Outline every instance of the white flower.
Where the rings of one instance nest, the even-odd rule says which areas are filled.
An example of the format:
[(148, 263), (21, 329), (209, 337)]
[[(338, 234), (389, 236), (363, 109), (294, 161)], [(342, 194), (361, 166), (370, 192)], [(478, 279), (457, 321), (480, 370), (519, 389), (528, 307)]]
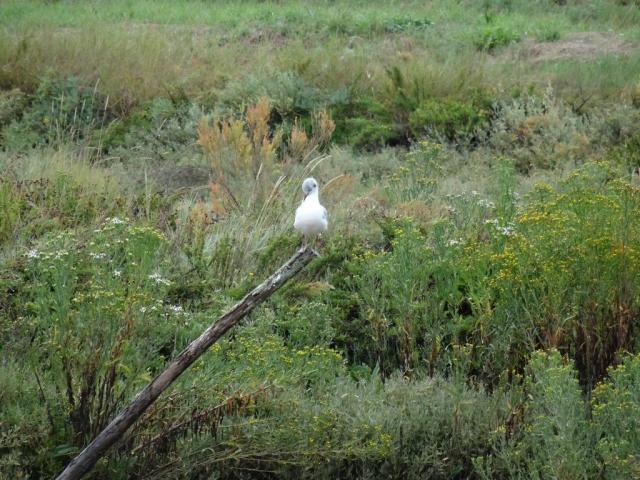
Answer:
[(99, 253), (95, 253), (91, 252), (90, 254), (89, 252), (89, 256), (94, 259), (97, 260), (103, 259), (107, 257), (107, 254), (103, 252)]
[(125, 221), (117, 217), (114, 217), (110, 219), (109, 222), (114, 225), (123, 224), (125, 223)]
[(168, 305), (167, 307), (169, 311), (177, 315), (184, 315), (185, 313), (182, 306), (178, 305)]
[(171, 283), (169, 280), (162, 278), (160, 274), (158, 273), (154, 273), (148, 276), (148, 278), (152, 280), (158, 285), (162, 284), (163, 285), (170, 285)]
[(515, 234), (515, 226), (513, 223), (509, 223), (503, 226), (498, 223), (500, 222), (496, 219), (492, 219), (490, 220), (485, 220), (484, 224), (490, 225), (490, 224), (494, 225), (496, 231), (506, 236), (510, 236)]
[(146, 312), (147, 308), (143, 306), (143, 307), (140, 308), (140, 312), (144, 314)]
[(120, 270), (114, 270), (113, 274), (115, 278), (116, 277), (120, 277), (122, 273)]
[(485, 208), (491, 208), (491, 209), (495, 208), (495, 204), (492, 202), (486, 199), (482, 199), (478, 201), (478, 205)]
[(461, 244), (461, 240), (455, 239), (451, 239), (447, 241), (446, 245), (449, 246), (454, 246), (459, 245)]
[(513, 234), (514, 234), (514, 226), (512, 225), (505, 225), (507, 226), (497, 227), (497, 230), (504, 235), (509, 236)]
[(27, 252), (26, 256), (29, 258), (37, 258), (39, 257), (39, 253), (38, 250), (34, 249), (33, 249), (28, 252)]

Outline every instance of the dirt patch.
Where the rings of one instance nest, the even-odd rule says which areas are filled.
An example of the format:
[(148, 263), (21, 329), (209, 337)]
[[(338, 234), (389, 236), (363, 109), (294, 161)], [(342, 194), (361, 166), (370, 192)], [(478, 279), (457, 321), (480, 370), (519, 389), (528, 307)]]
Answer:
[(531, 61), (538, 62), (575, 59), (575, 60), (591, 60), (603, 55), (622, 55), (630, 53), (635, 47), (621, 35), (613, 32), (580, 32), (569, 34), (558, 41), (548, 42), (539, 42), (532, 39), (522, 42), (522, 51), (524, 56)]

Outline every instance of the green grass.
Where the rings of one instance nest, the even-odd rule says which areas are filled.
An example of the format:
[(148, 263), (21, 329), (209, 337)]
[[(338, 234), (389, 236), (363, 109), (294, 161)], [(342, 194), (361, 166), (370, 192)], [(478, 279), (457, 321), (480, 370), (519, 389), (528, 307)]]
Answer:
[[(217, 317), (286, 260), (302, 241), (291, 228), (301, 182), (310, 174), (318, 178), (331, 221), (317, 260), (199, 359), (95, 468), (92, 478), (410, 478), (630, 478), (638, 474), (640, 439), (628, 422), (637, 417), (640, 292), (639, 194), (640, 115), (639, 8), (615, 2), (496, 1), (304, 2), (113, 0), (95, 2), (11, 0), (0, 3), (0, 341), (0, 478), (51, 478), (186, 345)], [(572, 33), (611, 31), (627, 38), (625, 53), (536, 62), (528, 49), (571, 41)]]
[[(512, 2), (510, 7), (497, 5), (486, 12), (480, 3), (423, 2), (403, 2), (392, 11), (379, 2), (365, 2), (352, 9), (352, 3), (336, 2), (283, 3), (221, 2), (103, 2), (97, 5), (62, 2), (7, 2), (0, 5), (0, 41), (3, 45), (2, 63), (8, 66), (0, 77), (0, 85), (33, 88), (39, 77), (50, 71), (62, 76), (77, 75), (90, 84), (100, 79), (100, 89), (117, 100), (137, 101), (155, 97), (173, 87), (181, 88), (193, 96), (212, 95), (230, 80), (271, 71), (272, 66), (284, 70), (310, 66), (303, 75), (313, 85), (330, 93), (340, 87), (381, 87), (384, 68), (404, 63), (423, 74), (434, 71), (464, 72), (467, 67), (465, 53), (474, 57), (474, 47), (491, 29), (508, 32), (514, 38), (545, 36), (551, 26), (561, 36), (577, 31), (616, 31), (638, 41), (632, 20), (639, 13), (632, 7), (619, 6), (603, 1), (587, 7), (532, 4), (528, 2)], [(569, 83), (573, 90), (597, 92), (587, 80), (573, 75), (571, 67), (552, 81)], [(488, 84), (509, 87), (514, 79), (497, 71), (484, 79)], [(518, 83), (546, 83), (537, 78), (535, 71), (517, 79)], [(602, 77), (620, 67), (596, 66), (592, 76)], [(476, 63), (481, 69), (494, 63), (491, 55), (481, 55)], [(507, 61), (508, 70), (520, 67), (519, 62)], [(397, 11), (411, 11), (411, 18), (399, 15)], [(627, 73), (633, 78), (638, 75), (637, 66)], [(318, 68), (331, 72), (329, 79)], [(317, 45), (310, 52), (308, 45)]]

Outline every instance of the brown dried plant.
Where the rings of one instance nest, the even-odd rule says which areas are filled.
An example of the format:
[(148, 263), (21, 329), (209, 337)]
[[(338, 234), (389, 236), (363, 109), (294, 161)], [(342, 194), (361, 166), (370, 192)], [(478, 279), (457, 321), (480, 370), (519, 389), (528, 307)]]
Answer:
[(317, 139), (318, 144), (321, 146), (326, 146), (330, 141), (336, 126), (330, 115), (326, 110), (322, 110), (314, 115), (314, 135)]
[(309, 145), (309, 139), (305, 131), (296, 123), (292, 128), (289, 148), (291, 156), (295, 158), (302, 158), (304, 155), (308, 145)]
[(203, 118), (198, 127), (198, 144), (202, 147), (210, 162), (214, 178), (219, 181), (224, 181), (227, 176), (241, 175), (257, 175), (258, 171), (266, 167), (270, 167), (274, 160), (276, 151), (282, 140), (282, 132), (280, 128), (271, 134), (269, 127), (269, 120), (271, 116), (271, 108), (268, 98), (263, 97), (258, 103), (247, 108), (244, 119), (230, 119)]
[[(254, 105), (248, 107), (243, 118), (231, 119), (203, 118), (198, 127), (198, 141), (209, 161), (212, 179), (210, 189), (212, 217), (216, 218), (226, 213), (232, 208), (239, 208), (243, 205), (251, 206), (271, 198), (285, 169), (294, 160), (298, 164), (305, 159), (320, 146), (327, 145), (336, 126), (327, 111), (321, 111), (313, 117), (313, 135), (309, 136), (296, 120), (293, 126), (289, 139), (285, 139), (283, 128), (272, 130), (270, 126), (272, 108), (268, 98), (264, 96)], [(241, 190), (249, 193), (243, 198), (233, 194)], [(280, 148), (284, 141), (288, 143), (288, 149)], [(247, 180), (253, 181), (253, 185), (247, 188)]]
[(190, 211), (187, 220), (187, 231), (191, 240), (189, 244), (185, 246), (185, 252), (195, 268), (200, 268), (204, 266), (204, 249), (206, 234), (206, 230), (211, 221), (209, 210), (203, 201), (197, 201)]
[(271, 113), (269, 101), (267, 97), (264, 97), (259, 100), (257, 104), (253, 106), (248, 106), (246, 114), (246, 123), (252, 135), (253, 146), (254, 150), (260, 149), (264, 141), (267, 139), (269, 131), (269, 126), (268, 124)]

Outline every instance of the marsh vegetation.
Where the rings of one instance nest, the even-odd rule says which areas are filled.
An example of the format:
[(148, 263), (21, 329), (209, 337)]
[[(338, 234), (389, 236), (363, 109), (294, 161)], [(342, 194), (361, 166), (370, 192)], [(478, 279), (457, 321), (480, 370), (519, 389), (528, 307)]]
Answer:
[(52, 478), (168, 361), (224, 311), (287, 259), (301, 243), (292, 226), (303, 178), (318, 177), (331, 221), (316, 261), (193, 365), (96, 467), (91, 478), (247, 479), (252, 478), (593, 478), (624, 479), (640, 477), (640, 49), (640, 6), (623, 0), (569, 1), (314, 1), (304, 2), (117, 0), (96, 2), (5, 0), (0, 11), (0, 478)]

